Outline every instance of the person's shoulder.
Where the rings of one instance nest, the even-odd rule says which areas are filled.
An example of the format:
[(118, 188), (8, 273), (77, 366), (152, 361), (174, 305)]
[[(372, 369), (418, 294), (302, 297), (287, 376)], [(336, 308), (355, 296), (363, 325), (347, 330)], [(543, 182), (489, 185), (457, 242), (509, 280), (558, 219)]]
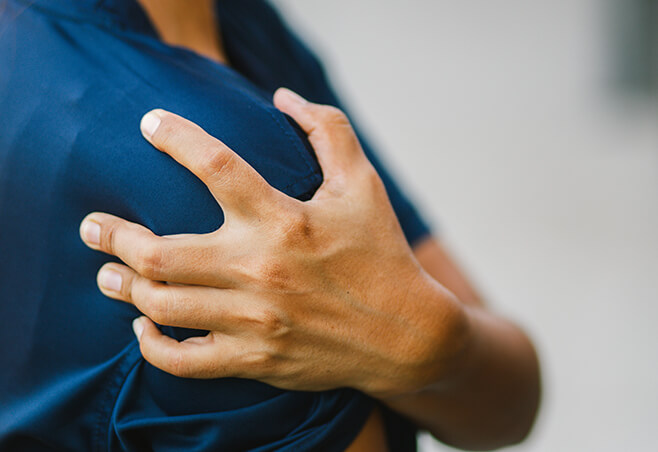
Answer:
[[(292, 196), (307, 198), (321, 182), (321, 173), (309, 144), (297, 126), (274, 107), (269, 99), (255, 86), (236, 72), (184, 49), (168, 46), (153, 38), (54, 17), (42, 18), (37, 14), (24, 12), (13, 24), (8, 25), (13, 38), (0, 45), (0, 63), (9, 70), (0, 79), (1, 110), (10, 111), (50, 133), (40, 133), (46, 139), (61, 138), (62, 152), (68, 152), (66, 144), (108, 152), (122, 148), (135, 158), (140, 156), (133, 151), (150, 149), (140, 136), (138, 127), (141, 115), (154, 108), (163, 108), (190, 119), (224, 142), (253, 166), (274, 186)], [(58, 143), (39, 143), (50, 148)]]

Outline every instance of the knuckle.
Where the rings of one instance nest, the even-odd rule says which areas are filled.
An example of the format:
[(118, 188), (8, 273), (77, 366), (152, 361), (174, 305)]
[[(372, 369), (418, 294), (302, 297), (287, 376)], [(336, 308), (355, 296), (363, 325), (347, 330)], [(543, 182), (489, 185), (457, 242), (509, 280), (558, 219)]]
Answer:
[(121, 223), (116, 221), (110, 221), (104, 225), (101, 229), (101, 248), (106, 250), (114, 254), (117, 248), (117, 241), (120, 234), (120, 229)]
[(150, 279), (158, 279), (162, 274), (164, 258), (163, 257), (163, 250), (156, 242), (147, 242), (140, 247), (136, 255), (135, 269), (143, 276)]
[(321, 122), (325, 124), (330, 126), (341, 125), (349, 124), (349, 120), (343, 111), (336, 107), (332, 106), (325, 105), (320, 108), (319, 114), (319, 118)]
[(205, 177), (214, 178), (228, 172), (232, 166), (234, 159), (233, 154), (226, 149), (223, 148), (214, 144), (205, 145), (201, 153), (201, 166), (200, 171)]
[(168, 354), (167, 361), (166, 365), (172, 374), (182, 378), (188, 378), (192, 376), (192, 369), (188, 361), (183, 349), (177, 347)]
[(292, 280), (292, 276), (289, 271), (286, 265), (274, 259), (260, 261), (255, 267), (255, 278), (259, 284), (267, 288), (278, 290), (285, 290), (290, 284)]
[(362, 170), (362, 174), (359, 179), (364, 183), (366, 188), (372, 191), (379, 192), (383, 192), (383, 194), (386, 194), (385, 186), (384, 185), (379, 174), (372, 165), (368, 162)]
[(154, 284), (149, 284), (150, 287), (147, 290), (148, 294), (143, 296), (139, 306), (143, 313), (145, 314), (155, 322), (159, 324), (165, 325), (170, 323), (174, 307), (172, 306), (174, 302), (172, 293), (167, 288), (159, 287)]
[(288, 333), (289, 329), (288, 322), (286, 322), (281, 314), (271, 309), (263, 309), (265, 310), (260, 310), (253, 316), (252, 321), (263, 334), (268, 338), (278, 338)]
[(288, 246), (298, 245), (313, 238), (315, 231), (309, 214), (303, 210), (287, 211), (284, 218), (280, 223), (280, 227), (277, 232), (279, 234), (279, 238)]
[(142, 282), (139, 276), (132, 276), (127, 278), (122, 287), (122, 291), (126, 298), (136, 306), (139, 307), (143, 298), (143, 291), (141, 287)]
[(247, 352), (241, 359), (240, 368), (243, 369), (243, 376), (258, 377), (262, 378), (274, 373), (276, 362), (276, 360), (271, 352), (266, 349), (259, 349), (259, 350)]

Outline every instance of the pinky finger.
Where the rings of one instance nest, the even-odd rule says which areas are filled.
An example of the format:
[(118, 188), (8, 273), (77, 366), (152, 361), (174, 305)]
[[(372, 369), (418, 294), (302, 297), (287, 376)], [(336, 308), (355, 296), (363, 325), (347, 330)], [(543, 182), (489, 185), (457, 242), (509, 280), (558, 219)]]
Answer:
[(136, 318), (133, 322), (133, 329), (140, 345), (140, 350), (144, 359), (154, 366), (173, 375), (184, 378), (216, 378), (230, 376), (227, 369), (219, 363), (214, 354), (213, 340), (208, 337), (196, 337), (180, 342), (162, 333), (149, 318), (144, 316)]

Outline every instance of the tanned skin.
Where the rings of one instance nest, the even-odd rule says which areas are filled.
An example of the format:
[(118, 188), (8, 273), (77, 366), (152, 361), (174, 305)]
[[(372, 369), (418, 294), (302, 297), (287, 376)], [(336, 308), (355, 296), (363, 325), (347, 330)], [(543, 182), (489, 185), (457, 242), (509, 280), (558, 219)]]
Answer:
[[(212, 235), (174, 238), (157, 237), (143, 227), (104, 213), (91, 213), (81, 225), (81, 235), (89, 247), (117, 256), (128, 265), (108, 264), (98, 272), (99, 287), (107, 296), (134, 304), (148, 316), (136, 320), (134, 326), (144, 358), (171, 374), (195, 378), (238, 376), (256, 379), (285, 389), (318, 390), (350, 386), (373, 397), (432, 433), (438, 440), (462, 449), (483, 450), (519, 443), (531, 431), (541, 397), (539, 363), (531, 341), (517, 325), (490, 312), (442, 244), (430, 236), (409, 249), (379, 178), (365, 156), (346, 117), (335, 108), (310, 103), (287, 90), (276, 91), (275, 106), (295, 119), (306, 132), (322, 167), (325, 180), (313, 199), (303, 204), (276, 191), (225, 145), (185, 119), (164, 110), (154, 110), (144, 117), (141, 130), (146, 139), (195, 173), (211, 190), (227, 215), (226, 224)], [(230, 65), (223, 48), (219, 24), (215, 22), (212, 0), (139, 0), (166, 43), (185, 47), (225, 65)], [(380, 413), (375, 410), (349, 451), (387, 450)], [(161, 334), (152, 321), (169, 325), (210, 330), (208, 337), (178, 342)], [(236, 256), (231, 260), (199, 260), (199, 250), (216, 250), (215, 256)]]

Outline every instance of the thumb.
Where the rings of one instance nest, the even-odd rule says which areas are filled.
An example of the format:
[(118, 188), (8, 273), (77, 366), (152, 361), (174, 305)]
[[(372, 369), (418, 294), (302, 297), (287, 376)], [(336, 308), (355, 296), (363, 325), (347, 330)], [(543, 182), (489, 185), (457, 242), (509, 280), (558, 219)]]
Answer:
[(274, 104), (278, 109), (292, 117), (300, 126), (308, 136), (309, 141), (315, 150), (326, 181), (328, 182), (335, 178), (345, 177), (349, 173), (355, 170), (367, 161), (357, 137), (346, 115), (340, 110), (332, 106), (316, 104), (309, 102), (297, 94), (285, 88), (279, 88), (274, 95)]

